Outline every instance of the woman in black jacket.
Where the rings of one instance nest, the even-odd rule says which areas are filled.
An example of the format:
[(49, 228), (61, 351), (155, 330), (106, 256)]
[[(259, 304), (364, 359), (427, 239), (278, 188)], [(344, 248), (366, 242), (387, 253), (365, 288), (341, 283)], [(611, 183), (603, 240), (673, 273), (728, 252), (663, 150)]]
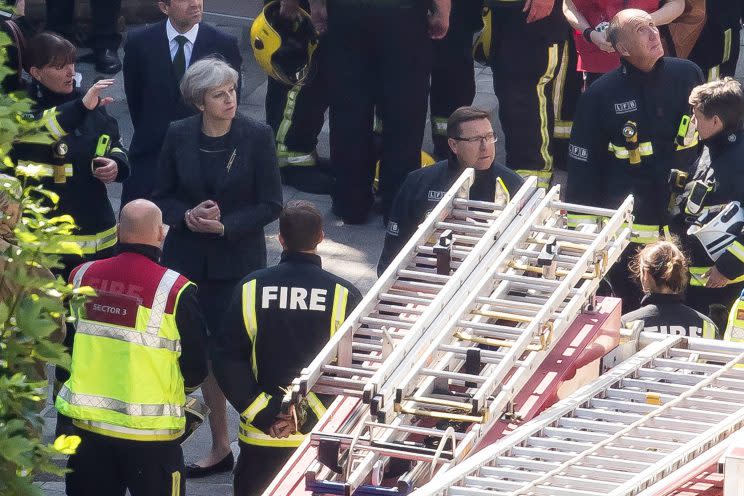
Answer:
[(644, 293), (640, 308), (622, 316), (622, 323), (625, 327), (636, 321), (643, 321), (645, 330), (668, 334), (695, 337), (715, 338), (717, 333), (716, 325), (707, 317), (684, 304), (684, 295), (689, 279), (688, 260), (674, 242), (661, 241), (645, 246), (636, 256), (631, 265), (631, 271), (639, 280)]
[[(172, 123), (167, 133), (161, 153), (153, 197), (162, 210), (164, 221), (170, 228), (164, 247), (164, 264), (183, 274), (198, 285), (198, 295), (210, 335), (219, 332), (223, 314), (229, 302), (235, 284), (250, 272), (266, 266), (266, 251), (264, 226), (277, 219), (282, 207), (282, 194), (273, 133), (269, 126), (236, 114), (237, 105), (236, 90), (238, 74), (230, 65), (216, 58), (206, 58), (193, 63), (185, 73), (180, 86), (185, 101), (197, 107), (201, 114)], [(211, 372), (202, 388), (209, 409), (213, 448), (207, 458), (187, 467), (187, 477), (199, 477), (231, 469), (233, 464), (227, 432), (225, 399)]]
[(20, 179), (25, 175), (39, 176), (45, 188), (58, 194), (60, 199), (52, 215), (71, 215), (79, 229), (71, 236), (64, 237), (64, 241), (75, 242), (83, 255), (75, 254), (76, 250), (61, 250), (57, 247), (48, 247), (50, 251), (63, 254), (64, 267), (55, 272), (66, 279), (72, 269), (83, 262), (112, 256), (116, 240), (116, 218), (107, 195), (106, 184), (125, 179), (129, 174), (128, 158), (121, 142), (117, 121), (107, 114), (103, 106), (112, 99), (99, 99), (100, 91), (110, 86), (113, 80), (100, 80), (84, 95), (77, 89), (75, 67), (76, 49), (70, 42), (53, 33), (41, 33), (29, 40), (26, 53), (29, 72), (33, 79), (28, 91), (34, 102), (32, 118), (40, 118), (53, 141), (51, 145), (22, 135), (14, 145), (12, 155), (16, 162), (16, 174)]

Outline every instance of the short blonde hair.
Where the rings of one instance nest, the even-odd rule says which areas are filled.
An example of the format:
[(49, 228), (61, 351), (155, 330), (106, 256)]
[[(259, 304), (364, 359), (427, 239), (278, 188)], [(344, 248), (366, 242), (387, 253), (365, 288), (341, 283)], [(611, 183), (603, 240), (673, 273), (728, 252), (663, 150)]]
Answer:
[(199, 60), (190, 65), (186, 71), (180, 83), (180, 89), (184, 99), (188, 103), (195, 106), (203, 104), (205, 93), (210, 89), (231, 83), (237, 86), (238, 80), (238, 72), (227, 63), (216, 57), (208, 57)]

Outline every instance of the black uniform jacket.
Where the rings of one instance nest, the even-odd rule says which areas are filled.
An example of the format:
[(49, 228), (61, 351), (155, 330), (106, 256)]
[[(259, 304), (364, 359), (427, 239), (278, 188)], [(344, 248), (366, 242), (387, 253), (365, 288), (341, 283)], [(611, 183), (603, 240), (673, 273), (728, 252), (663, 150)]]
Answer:
[[(269, 405), (256, 416), (252, 424), (263, 431), (270, 426), (279, 412), (284, 394), (280, 388), (286, 388), (315, 357), (329, 340), (334, 306), (339, 309), (334, 300), (339, 286), (349, 291), (343, 313), (348, 316), (361, 299), (361, 294), (351, 283), (322, 269), (320, 257), (313, 254), (294, 252), (283, 252), (279, 265), (254, 272), (243, 279), (236, 288), (232, 300), (224, 318), (223, 329), (217, 336), (213, 356), (214, 372), (225, 395), (238, 412), (243, 412), (262, 391), (272, 396)], [(252, 341), (247, 330), (243, 312), (250, 311), (244, 298), (246, 286), (255, 280), (256, 339)], [(255, 365), (252, 359), (252, 351), (255, 345)], [(257, 377), (253, 373), (254, 364)]]
[[(197, 115), (172, 123), (162, 149), (153, 198), (162, 210), (164, 222), (171, 227), (164, 245), (164, 263), (192, 280), (214, 279), (219, 280), (236, 279), (266, 265), (266, 248), (263, 227), (278, 217), (282, 207), (282, 194), (273, 134), (269, 126), (239, 115), (234, 118), (228, 139), (228, 149), (233, 150), (235, 156), (219, 172), (214, 195), (209, 195), (202, 174), (199, 149), (202, 116)], [(213, 200), (219, 205), (225, 236), (192, 232), (186, 227), (184, 219), (185, 212), (206, 200)]]
[[(666, 223), (670, 193), (668, 179), (671, 169), (689, 170), (698, 154), (698, 145), (679, 147), (675, 141), (683, 117), (690, 114), (688, 97), (693, 87), (703, 83), (703, 74), (695, 64), (686, 60), (663, 57), (650, 72), (644, 73), (623, 60), (621, 67), (602, 76), (583, 93), (579, 101), (570, 138), (566, 198), (568, 202), (616, 209), (629, 194), (634, 194), (635, 223), (660, 226)], [(641, 163), (631, 163), (629, 149), (634, 147), (623, 134), (623, 129), (636, 126), (635, 136)]]
[[(183, 291), (177, 301), (174, 311), (175, 319), (179, 334), (182, 348), (179, 358), (179, 364), (186, 389), (191, 390), (197, 388), (207, 376), (206, 354), (204, 352), (207, 343), (206, 332), (206, 326), (196, 297), (198, 289), (196, 285), (190, 284)], [(124, 253), (128, 252), (135, 253), (145, 256), (156, 263), (160, 263), (161, 252), (158, 248), (148, 245), (119, 243), (117, 247), (117, 253)]]
[[(385, 241), (377, 269), (378, 277), (384, 271), (417, 229), (419, 225), (437, 204), (463, 171), (455, 159), (449, 159), (409, 173), (396, 195), (390, 212)], [(470, 190), (470, 199), (481, 201), (494, 201), (497, 178), (501, 178), (510, 195), (515, 194), (524, 182), (518, 174), (502, 165), (494, 162), (488, 170), (475, 171), (475, 178)]]
[(684, 299), (682, 295), (672, 294), (651, 293), (644, 296), (641, 302), (641, 308), (626, 314), (621, 317), (622, 326), (627, 326), (632, 322), (640, 320), (644, 322), (644, 330), (673, 335), (679, 335), (691, 337), (705, 337), (712, 338), (716, 337), (717, 331), (715, 324), (707, 317), (702, 314), (683, 304)]
[[(704, 201), (704, 207), (713, 207), (724, 206), (733, 201), (744, 202), (744, 130), (740, 129), (734, 131), (718, 133), (704, 142), (707, 152), (702, 154), (698, 161), (693, 179), (702, 179), (707, 176), (712, 177), (715, 182), (714, 190), (707, 194)], [(669, 225), (673, 233), (678, 236), (692, 260), (691, 265), (697, 267), (709, 267), (714, 264), (696, 237), (685, 234), (690, 224), (682, 213)], [(715, 264), (717, 268), (723, 275), (732, 280), (744, 275), (744, 263), (730, 251), (724, 251)], [(744, 236), (739, 236), (737, 241), (744, 245)]]
[(12, 155), (15, 160), (51, 164), (72, 163), (72, 175), (67, 175), (65, 183), (54, 183), (53, 177), (44, 177), (41, 182), (45, 188), (58, 194), (60, 198), (55, 215), (70, 214), (79, 228), (76, 234), (89, 235), (104, 231), (116, 225), (116, 218), (108, 198), (106, 186), (99, 180), (93, 176), (91, 164), (100, 136), (105, 134), (110, 137), (110, 149), (106, 156), (116, 161), (118, 168), (117, 183), (129, 176), (129, 164), (127, 154), (121, 142), (117, 121), (102, 107), (89, 111), (83, 107), (80, 93), (76, 90), (67, 95), (53, 93), (35, 80), (28, 94), (35, 100), (34, 113), (38, 114), (44, 110), (56, 107), (59, 114), (57, 118), (59, 125), (66, 134), (59, 140), (69, 148), (65, 158), (56, 158), (51, 145), (22, 142), (14, 145)]

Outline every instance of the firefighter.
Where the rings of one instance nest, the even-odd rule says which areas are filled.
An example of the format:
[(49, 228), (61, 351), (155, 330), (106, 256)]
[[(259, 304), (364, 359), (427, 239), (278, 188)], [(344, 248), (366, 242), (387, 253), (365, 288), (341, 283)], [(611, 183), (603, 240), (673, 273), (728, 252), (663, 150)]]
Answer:
[(446, 158), (449, 154), (447, 130), (447, 121), (450, 114), (459, 107), (471, 105), (475, 96), (475, 84), (472, 47), (473, 43), (473, 34), (482, 26), (481, 13), (483, 0), (460, 0), (452, 3), (449, 29), (445, 38), (433, 41), (433, 61), (431, 75), (430, 107), (431, 113), (430, 121), (435, 155), (441, 159)]
[(494, 162), (496, 140), (488, 112), (472, 107), (462, 107), (454, 111), (447, 121), (448, 145), (450, 149), (450, 158), (425, 168), (410, 172), (396, 196), (387, 226), (385, 241), (377, 269), (378, 276), (382, 274), (428, 214), (466, 168), (475, 168), (475, 180), (470, 189), (470, 198), (474, 200), (493, 201), (498, 187), (496, 183), (501, 183), (508, 194), (514, 194), (523, 182), (521, 176), (502, 165)]
[(322, 269), (320, 257), (316, 253), (317, 246), (323, 239), (322, 216), (312, 203), (304, 201), (287, 202), (279, 218), (279, 241), (283, 249), (280, 263), (276, 266), (251, 273), (237, 286), (224, 320), (223, 331), (218, 334), (213, 357), (214, 372), (226, 397), (240, 414), (239, 442), (240, 453), (235, 470), (234, 495), (260, 494), (325, 410), (322, 400), (312, 393), (308, 395), (307, 410), (297, 408), (295, 417), (280, 413), (284, 390), (306, 365), (310, 363), (361, 299), (359, 291), (350, 283)]
[(622, 325), (627, 327), (635, 321), (644, 321), (644, 330), (658, 333), (695, 337), (716, 338), (717, 327), (708, 317), (684, 304), (685, 292), (689, 278), (688, 261), (675, 243), (670, 241), (660, 241), (644, 247), (634, 258), (631, 265), (632, 273), (640, 284), (644, 294), (640, 308), (622, 316)]
[(744, 200), (744, 178), (741, 174), (741, 164), (744, 159), (744, 132), (741, 127), (744, 116), (744, 92), (740, 83), (732, 78), (727, 77), (694, 88), (688, 100), (693, 110), (693, 124), (708, 152), (701, 155), (684, 191), (680, 193), (675, 204), (670, 229), (682, 239), (683, 245), (692, 257), (691, 277), (687, 300), (692, 307), (711, 316), (710, 305), (723, 305), (728, 310), (744, 288), (744, 250), (743, 239), (732, 242), (724, 252), (713, 261), (701, 243), (705, 239), (687, 235), (687, 231), (705, 212), (721, 210), (731, 202)]
[[(608, 26), (608, 38), (621, 57), (622, 66), (606, 74), (593, 83), (580, 97), (570, 141), (566, 198), (569, 202), (615, 209), (631, 193), (634, 197), (634, 222), (631, 243), (621, 260), (610, 270), (609, 279), (615, 293), (622, 298), (625, 312), (638, 308), (639, 298), (637, 289), (630, 279), (627, 266), (629, 257), (639, 245), (657, 241), (667, 219), (670, 196), (668, 178), (672, 169), (689, 170), (698, 154), (697, 139), (689, 123), (689, 107), (687, 101), (690, 91), (703, 81), (701, 70), (693, 63), (685, 60), (664, 57), (658, 30), (647, 12), (629, 8), (618, 13)], [(572, 216), (571, 223), (592, 222), (592, 218)]]
[[(60, 196), (54, 215), (70, 214), (80, 230), (65, 240), (77, 244), (84, 256), (65, 252), (62, 261), (64, 267), (57, 273), (66, 279), (71, 269), (83, 261), (108, 257), (113, 253), (112, 249), (116, 242), (116, 219), (107, 195), (106, 184), (120, 182), (129, 175), (128, 157), (121, 142), (118, 125), (115, 119), (107, 114), (102, 104), (87, 112), (78, 126), (67, 132), (62, 127), (56, 128), (51, 123), (50, 134), (55, 141), (52, 145), (23, 142), (15, 145), (13, 153), (19, 167), (17, 174), (21, 175), (34, 169), (26, 166), (40, 166), (43, 186)], [(55, 108), (80, 99), (81, 95), (75, 84), (75, 47), (68, 41), (53, 33), (42, 33), (29, 40), (27, 48), (27, 64), (33, 80), (28, 94), (34, 101), (34, 111), (53, 118)]]
[(419, 166), (421, 148), (426, 120), (427, 93), (431, 68), (431, 39), (442, 39), (448, 31), (451, 0), (310, 0), (311, 14), (319, 32), (327, 31), (325, 42), (332, 75), (330, 83), (330, 135), (331, 161), (336, 173), (336, 181), (332, 195), (333, 211), (347, 224), (365, 223), (375, 201), (372, 186), (375, 160), (373, 123), (374, 109), (377, 104), (383, 119), (380, 183), (383, 213), (386, 218), (398, 188), (407, 173)]
[(58, 394), (55, 405), (58, 411), (71, 419), (82, 441), (75, 455), (69, 457), (65, 492), (70, 496), (124, 496), (128, 488), (133, 495), (184, 495), (183, 458), (180, 441), (185, 429), (185, 388), (197, 388), (207, 373), (205, 357), (206, 331), (196, 298), (196, 286), (181, 275), (158, 264), (165, 232), (160, 210), (148, 200), (134, 200), (123, 207), (120, 217), (118, 255), (108, 259), (86, 262), (72, 271), (69, 282), (77, 288), (91, 286), (97, 293), (81, 307), (72, 309), (76, 331), (72, 354), (71, 375)]
[[(277, 155), (283, 183), (302, 191), (315, 194), (330, 194), (333, 178), (322, 169), (323, 160), (319, 158), (316, 149), (325, 118), (325, 112), (328, 107), (328, 72), (326, 52), (322, 42), (318, 39), (307, 13), (309, 9), (308, 0), (264, 0), (265, 7), (261, 16), (253, 23), (252, 32), (262, 31), (263, 37), (273, 37), (274, 41), (261, 39), (260, 47), (277, 46), (277, 50), (271, 56), (270, 66), (274, 65), (269, 74), (265, 105), (267, 123), (273, 128), (276, 138)], [(312, 52), (307, 60), (307, 76), (301, 81), (282, 80), (275, 68), (283, 61), (296, 62), (293, 50), (307, 53), (309, 44), (313, 44)], [(264, 50), (256, 50), (256, 37), (252, 37), (257, 59), (270, 55)], [(271, 29), (262, 30), (262, 24), (270, 25)], [(285, 70), (284, 74), (293, 75), (293, 70)]]
[(559, 68), (561, 47), (568, 36), (568, 27), (562, 13), (562, 2), (558, 0), (487, 0), (486, 4), (491, 10), (491, 25), (490, 64), (492, 68), (494, 91), (499, 101), (499, 116), (504, 131), (507, 166), (525, 176), (532, 175), (538, 176), (540, 187), (548, 187), (552, 176), (553, 162), (552, 142), (555, 122), (554, 106), (552, 100), (556, 75)]
[(742, 16), (744, 9), (744, 0), (705, 0), (705, 24), (688, 58), (700, 66), (709, 82), (727, 76), (734, 77), (740, 49), (740, 36)]

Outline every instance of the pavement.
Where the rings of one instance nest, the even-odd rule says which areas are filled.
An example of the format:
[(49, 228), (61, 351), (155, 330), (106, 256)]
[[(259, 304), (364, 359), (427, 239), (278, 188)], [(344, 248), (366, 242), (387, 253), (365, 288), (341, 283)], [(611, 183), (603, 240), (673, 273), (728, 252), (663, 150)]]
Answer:
[[(384, 240), (384, 230), (381, 216), (372, 216), (366, 224), (347, 226), (331, 213), (331, 202), (328, 196), (306, 194), (286, 185), (283, 189), (284, 200), (302, 199), (312, 201), (325, 216), (325, 238), (318, 251), (327, 269), (352, 282), (365, 294), (377, 279), (375, 269)], [(243, 54), (241, 102), (238, 110), (245, 115), (263, 121), (265, 117), (264, 102), (266, 91), (266, 76), (259, 68), (250, 50), (248, 35), (251, 20), (260, 7), (260, 0), (246, 0), (242, 3), (231, 0), (213, 0), (208, 6), (210, 13), (205, 14), (205, 20), (238, 37)], [(491, 69), (475, 64), (476, 87), (475, 106), (491, 111), (499, 143), (503, 143), (503, 134), (498, 119), (498, 102), (493, 92)], [(186, 494), (196, 496), (232, 496), (232, 473), (224, 473), (203, 479), (187, 480)], [(124, 143), (129, 144), (133, 132), (123, 87), (123, 79), (120, 73), (110, 94), (116, 100), (106, 108), (118, 121)], [(207, 453), (211, 445), (210, 431), (207, 422), (183, 445), (186, 464), (194, 462)], [(274, 221), (266, 230), (269, 265), (277, 264), (281, 251), (277, 238), (278, 225)], [(58, 477), (42, 475), (37, 482), (47, 496), (64, 496), (64, 481)], [(237, 459), (238, 450), (236, 439), (238, 415), (228, 404), (228, 430), (231, 434), (232, 448)], [(83, 75), (83, 85), (90, 84), (97, 75), (92, 64), (80, 61), (76, 69)], [(55, 413), (52, 406), (48, 405), (44, 412), (47, 423), (44, 430), (46, 440), (53, 440)], [(329, 157), (328, 125), (327, 120), (319, 137), (318, 153), (324, 157)], [(109, 196), (115, 209), (120, 205), (121, 185), (109, 185)], [(433, 150), (429, 125), (427, 125), (423, 149), (429, 152)], [(504, 150), (497, 143), (497, 160), (503, 163), (505, 158)], [(737, 67), (737, 75), (744, 75), (744, 56)], [(90, 50), (81, 49), (78, 56), (84, 61)]]

